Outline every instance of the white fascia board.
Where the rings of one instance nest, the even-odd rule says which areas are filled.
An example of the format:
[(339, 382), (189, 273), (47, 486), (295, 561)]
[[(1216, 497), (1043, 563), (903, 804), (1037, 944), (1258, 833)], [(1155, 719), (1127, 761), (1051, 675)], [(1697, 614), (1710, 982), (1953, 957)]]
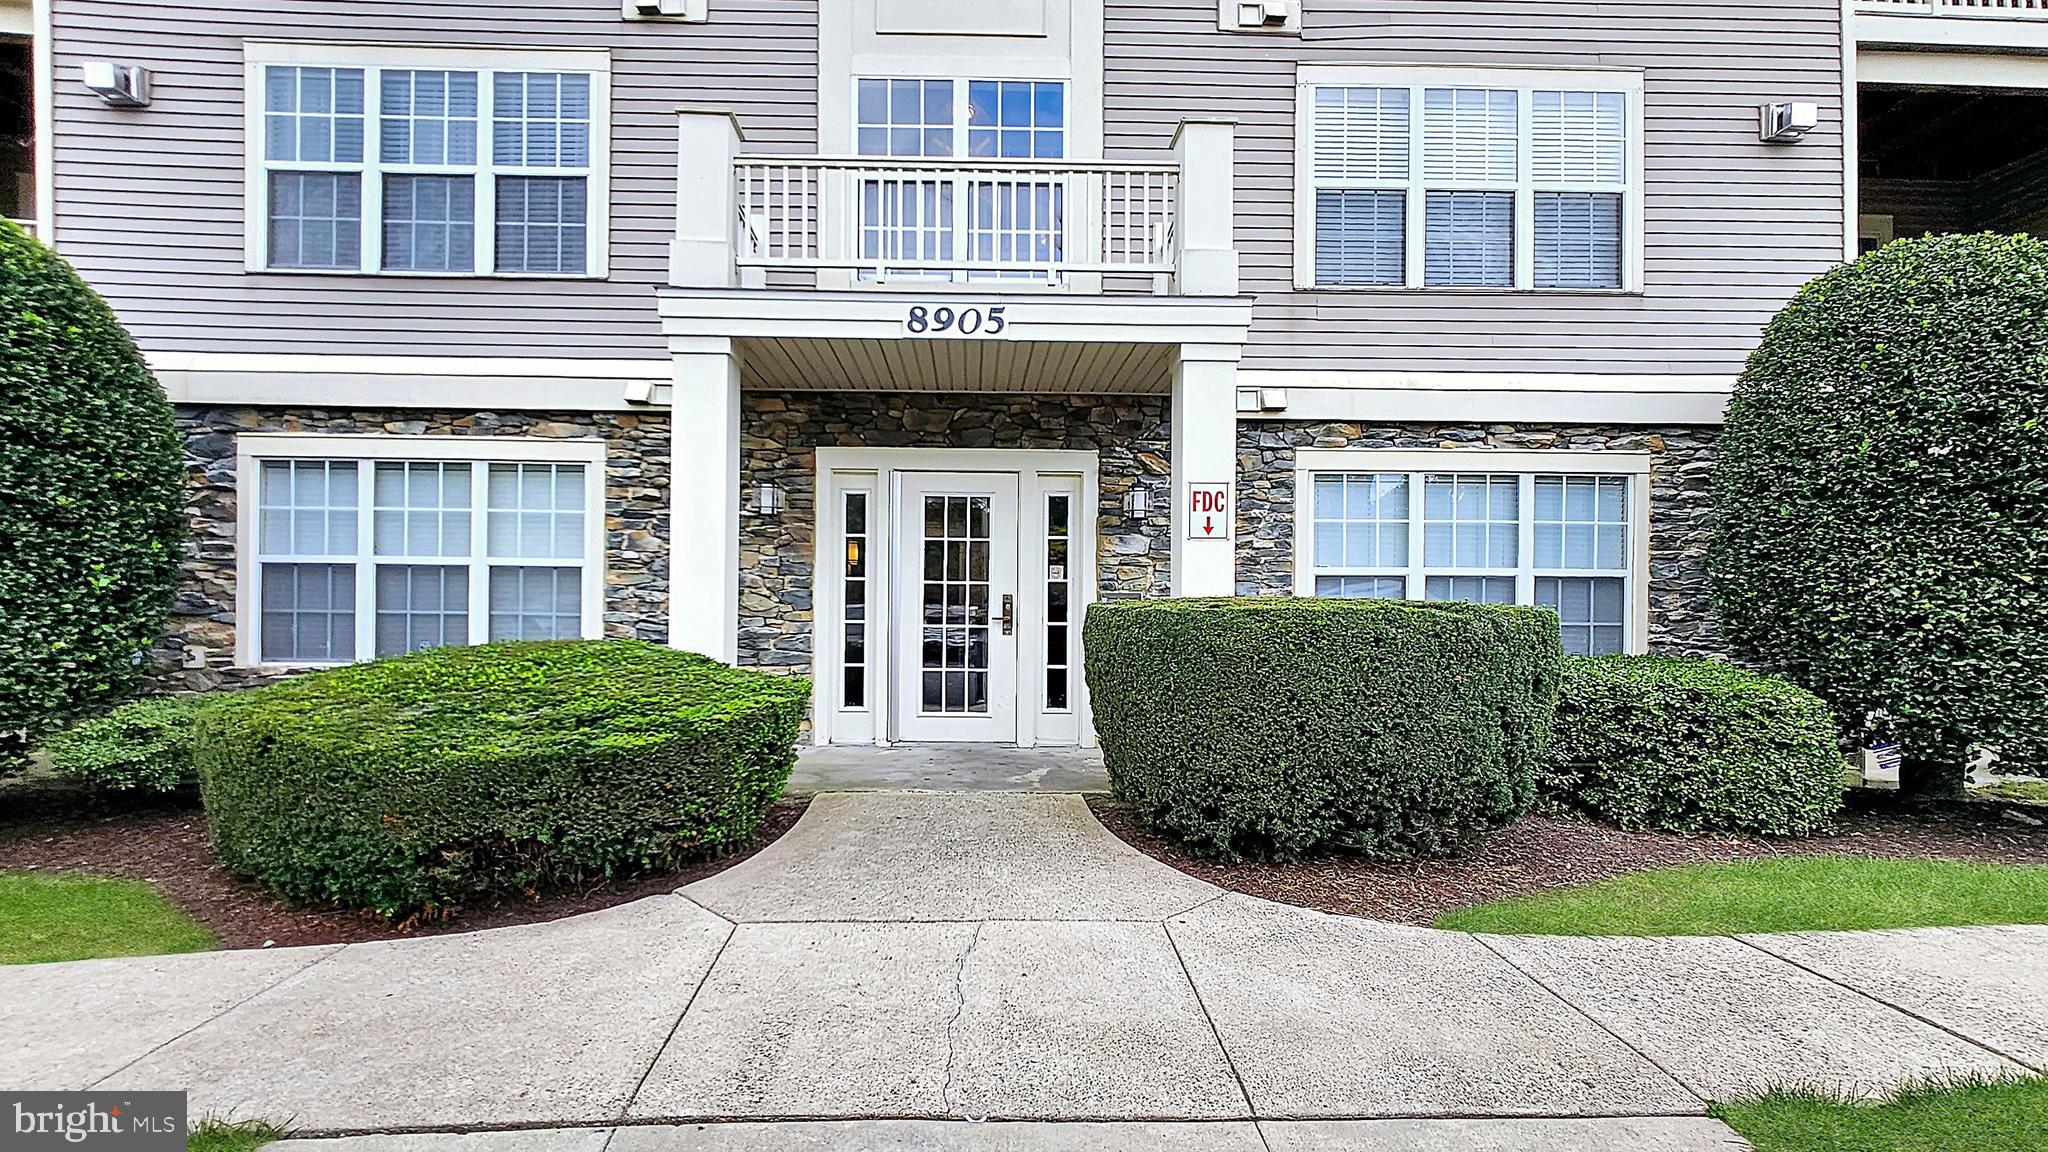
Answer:
[(940, 297), (912, 292), (692, 291), (669, 289), (659, 292), (659, 310), (674, 350), (676, 340), (712, 337), (792, 339), (933, 339), (909, 333), (905, 324), (911, 307), (966, 309), (1004, 308), (1005, 331), (997, 335), (980, 334), (962, 339), (1058, 342), (1242, 345), (1248, 337), (1253, 308), (1249, 298), (1159, 297), (1048, 297), (1044, 295), (948, 293)]
[(1599, 425), (1719, 425), (1723, 419), (1733, 379), (1714, 377), (1638, 375), (1445, 373), (1434, 374), (1292, 372), (1266, 369), (1238, 370), (1240, 389), (1286, 389), (1285, 408), (1239, 412), (1239, 420), (1333, 420), (1355, 422), (1529, 423)]
[[(146, 355), (152, 369), (172, 402), (198, 405), (579, 411), (631, 411), (666, 405), (672, 374), (671, 360), (491, 358), (154, 352)], [(627, 399), (628, 389), (641, 394), (655, 388), (654, 401), (644, 404)]]
[(1489, 462), (1485, 467), (1521, 473), (1561, 474), (1603, 472), (1647, 475), (1652, 469), (1653, 453), (1633, 451), (1576, 451), (1553, 449), (1527, 450), (1497, 449), (1478, 446), (1439, 449), (1305, 448), (1295, 450), (1295, 467), (1298, 472), (1360, 470), (1407, 471), (1431, 471), (1446, 468), (1446, 454), (1484, 455)]
[[(1856, 83), (1925, 86), (1992, 87), (2048, 89), (2048, 56), (1962, 52), (1905, 51), (1891, 52), (1866, 49), (1859, 51), (1854, 62)], [(2044, 28), (2048, 30), (2048, 22), (2038, 21)]]
[[(2016, 53), (2048, 49), (2048, 21), (2033, 17), (2017, 19), (1952, 15), (1898, 15), (1858, 13), (1854, 18), (1855, 38), (1859, 45), (2003, 50)], [(1997, 60), (2001, 65), (2020, 58), (2008, 56)]]

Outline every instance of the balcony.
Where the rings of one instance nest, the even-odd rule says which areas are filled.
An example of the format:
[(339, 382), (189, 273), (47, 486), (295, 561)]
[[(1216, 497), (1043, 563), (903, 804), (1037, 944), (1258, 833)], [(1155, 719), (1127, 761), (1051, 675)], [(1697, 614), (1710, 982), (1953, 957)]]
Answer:
[(1908, 47), (1944, 47), (1970, 49), (2048, 49), (2048, 0), (1856, 0), (1855, 35), (1860, 44)]
[(679, 132), (677, 237), (671, 255), (671, 285), (696, 288), (1041, 292), (1073, 294), (1236, 295), (1237, 259), (1233, 239), (1233, 127), (1218, 121), (1185, 121), (1175, 135), (1172, 158), (1155, 161), (941, 159), (747, 154), (733, 118), (721, 112), (683, 112)]

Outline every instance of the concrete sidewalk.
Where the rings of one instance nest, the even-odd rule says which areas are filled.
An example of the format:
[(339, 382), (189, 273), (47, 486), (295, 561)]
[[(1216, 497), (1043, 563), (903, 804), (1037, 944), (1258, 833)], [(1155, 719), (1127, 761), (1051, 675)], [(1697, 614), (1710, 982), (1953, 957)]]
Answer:
[[(1729, 1132), (1701, 1117), (1707, 1101), (1782, 1082), (1873, 1092), (1931, 1074), (2024, 1072), (2048, 1065), (2048, 927), (1650, 940), (1480, 937), (1333, 917), (1223, 892), (1139, 854), (1107, 834), (1073, 795), (822, 794), (792, 832), (749, 861), (676, 893), (554, 923), (391, 943), (102, 961), (0, 969), (0, 1087), (188, 1089), (194, 1111), (289, 1119), (303, 1135), (522, 1127), (527, 1133), (351, 1142), (364, 1152), (565, 1148), (1072, 1148), (1106, 1146), (1323, 1149), (1541, 1147), (1701, 1150), (1728, 1146)], [(1470, 1125), (1447, 1120), (1520, 1118), (1583, 1120)]]

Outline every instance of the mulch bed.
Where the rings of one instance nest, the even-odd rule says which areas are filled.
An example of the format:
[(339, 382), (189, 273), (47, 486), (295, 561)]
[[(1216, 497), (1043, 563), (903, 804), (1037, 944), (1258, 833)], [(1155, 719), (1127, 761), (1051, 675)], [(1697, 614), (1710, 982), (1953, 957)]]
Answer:
[(1493, 837), (1479, 854), (1460, 859), (1394, 864), (1341, 855), (1295, 864), (1225, 863), (1192, 855), (1177, 842), (1141, 825), (1130, 810), (1104, 797), (1089, 801), (1098, 819), (1115, 835), (1154, 858), (1220, 887), (1296, 906), (1401, 923), (1426, 926), (1441, 914), (1464, 906), (1598, 881), (1648, 868), (1798, 855), (1840, 855), (1873, 858), (1939, 858), (2009, 864), (2048, 864), (2048, 828), (2024, 825), (2006, 817), (2007, 806), (1977, 803), (1918, 809), (1889, 799), (1862, 799), (1841, 815), (1835, 833), (1803, 839), (1762, 839), (1623, 831), (1577, 817), (1533, 815)]
[(461, 908), (447, 918), (404, 926), (352, 911), (306, 909), (281, 902), (253, 884), (235, 879), (218, 864), (208, 840), (203, 812), (193, 803), (120, 811), (92, 810), (73, 800), (21, 797), (0, 796), (0, 870), (69, 871), (144, 880), (209, 929), (224, 949), (362, 942), (470, 931), (551, 920), (600, 909), (672, 890), (743, 861), (788, 830), (804, 812), (807, 800), (783, 801), (770, 809), (758, 838), (743, 850), (721, 858), (694, 863), (674, 872)]

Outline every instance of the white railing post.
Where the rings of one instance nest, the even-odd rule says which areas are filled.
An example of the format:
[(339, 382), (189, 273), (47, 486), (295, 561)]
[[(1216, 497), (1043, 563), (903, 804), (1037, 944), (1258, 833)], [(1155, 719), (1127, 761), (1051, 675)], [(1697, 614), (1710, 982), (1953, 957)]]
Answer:
[(730, 287), (737, 283), (736, 240), (739, 230), (733, 164), (744, 136), (734, 115), (724, 110), (687, 109), (680, 112), (677, 154), (675, 233), (670, 246), (670, 284), (683, 287)]
[(1179, 295), (1235, 296), (1239, 290), (1239, 259), (1234, 243), (1234, 121), (1214, 119), (1183, 119), (1172, 142), (1179, 165), (1178, 193), (1173, 220), (1175, 276)]

